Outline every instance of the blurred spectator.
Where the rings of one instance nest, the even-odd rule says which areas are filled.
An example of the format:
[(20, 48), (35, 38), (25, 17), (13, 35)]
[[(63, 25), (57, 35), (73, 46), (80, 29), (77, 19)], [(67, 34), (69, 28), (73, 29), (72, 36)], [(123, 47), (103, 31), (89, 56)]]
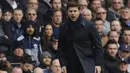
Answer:
[(43, 51), (49, 47), (47, 46), (50, 46), (53, 36), (53, 26), (52, 25), (48, 23), (48, 24), (45, 25), (43, 30), (42, 31), (41, 42), (41, 46)]
[(127, 71), (128, 67), (128, 62), (126, 61), (123, 61), (119, 62), (119, 69), (121, 72), (122, 73), (130, 73)]
[(89, 1), (87, 0), (78, 0), (79, 7), (81, 11), (84, 9), (86, 9), (88, 5)]
[(103, 20), (101, 18), (97, 18), (93, 20), (95, 21), (94, 22), (96, 26), (98, 32), (101, 38), (102, 46), (103, 48), (105, 46), (108, 40), (107, 34), (106, 36), (103, 32), (104, 23), (103, 25)]
[(120, 60), (117, 58), (118, 46), (116, 41), (114, 40), (109, 40), (106, 45), (105, 52), (104, 53), (104, 57), (105, 63), (104, 61), (105, 65), (104, 63), (105, 68), (104, 69), (104, 73), (118, 73), (119, 69), (118, 71), (118, 64)]
[(53, 37), (59, 38), (57, 37), (59, 37), (59, 33), (60, 29), (59, 30), (61, 23), (62, 25), (62, 12), (59, 10), (57, 10), (53, 12), (52, 19), (53, 32)]
[(115, 19), (120, 19), (120, 10), (124, 5), (123, 4), (123, 0), (112, 0), (112, 4), (110, 8), (108, 10), (107, 15), (107, 19), (109, 22)]
[[(108, 37), (109, 40), (114, 40), (118, 43), (119, 41), (119, 37), (120, 37), (119, 33), (116, 31), (113, 30), (109, 32)], [(118, 44), (118, 48), (119, 48), (119, 44)]]
[(11, 73), (23, 73), (22, 69), (19, 67), (15, 67), (13, 68)]
[(42, 71), (44, 70), (38, 67), (36, 68), (35, 68), (33, 73), (45, 73)]
[(40, 41), (40, 37), (36, 37), (36, 30), (35, 25), (38, 25), (33, 21), (29, 20), (25, 23), (24, 30), (24, 34), (19, 37), (18, 37), (17, 41), (21, 41), (22, 42), (25, 53), (33, 57), (31, 58), (34, 59), (36, 62), (36, 64), (39, 64), (38, 57), (40, 53), (40, 48), (39, 47)]
[(81, 13), (83, 16), (85, 20), (92, 20), (92, 13), (90, 9), (84, 8), (81, 12)]
[(107, 14), (107, 13), (106, 9), (102, 7), (98, 7), (96, 10), (96, 16), (97, 18), (101, 18), (103, 21), (104, 26), (103, 28), (103, 32), (106, 36), (110, 30), (110, 23), (106, 20)]
[(37, 15), (37, 11), (35, 9), (29, 8), (26, 10), (26, 16), (27, 20), (31, 20), (37, 23), (37, 25), (35, 25), (36, 29), (36, 36), (39, 36), (42, 28), (42, 25), (45, 23), (41, 22), (43, 21), (39, 19)]
[(23, 11), (21, 9), (17, 8), (13, 11), (13, 19), (11, 20), (11, 24), (7, 25), (10, 26), (11, 32), (10, 30), (11, 35), (11, 39), (14, 41), (16, 41), (17, 38), (23, 34), (23, 24), (22, 20), (23, 16)]
[(127, 61), (130, 65), (130, 46), (129, 45), (121, 44), (120, 48), (119, 49), (119, 58), (123, 61)]
[(125, 28), (123, 32), (123, 37), (121, 43), (122, 44), (130, 45), (130, 35), (129, 37), (130, 33), (130, 28)]
[(49, 9), (48, 10), (43, 17), (43, 18), (46, 24), (47, 23), (52, 21), (51, 16), (52, 16), (54, 11), (57, 10), (61, 10), (63, 19), (62, 20), (66, 19), (67, 15), (66, 17), (66, 9), (62, 7), (62, 3), (61, 0), (51, 0), (50, 2), (52, 7)]
[(32, 73), (34, 68), (35, 68), (34, 62), (35, 63), (31, 58), (31, 56), (29, 57), (28, 55), (25, 59), (25, 62), (24, 60), (21, 66), (23, 71), (23, 73)]
[(4, 11), (3, 14), (2, 19), (5, 21), (9, 22), (11, 20), (12, 16), (12, 12), (8, 10), (6, 11)]
[(112, 31), (116, 31), (120, 34), (123, 33), (121, 32), (122, 28), (121, 24), (119, 20), (112, 20), (110, 24), (110, 28)]
[(91, 4), (90, 7), (90, 8), (92, 12), (93, 19), (97, 18), (96, 17), (96, 14), (95, 13), (97, 10), (97, 8), (102, 7), (101, 0), (93, 0), (89, 3)]
[(120, 20), (122, 28), (123, 29), (127, 27), (130, 27), (130, 9), (127, 7), (123, 7), (120, 12), (121, 18)]
[(40, 57), (40, 66), (39, 67), (43, 69), (50, 69), (52, 58), (51, 54), (47, 51), (46, 51), (42, 52), (42, 53)]

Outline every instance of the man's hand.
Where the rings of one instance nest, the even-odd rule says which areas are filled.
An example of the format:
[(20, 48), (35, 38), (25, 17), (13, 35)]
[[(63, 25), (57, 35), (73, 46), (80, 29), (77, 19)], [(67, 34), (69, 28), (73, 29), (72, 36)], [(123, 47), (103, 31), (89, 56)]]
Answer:
[(95, 73), (101, 73), (101, 66), (95, 66)]
[(66, 67), (64, 65), (62, 68), (62, 73), (67, 73)]

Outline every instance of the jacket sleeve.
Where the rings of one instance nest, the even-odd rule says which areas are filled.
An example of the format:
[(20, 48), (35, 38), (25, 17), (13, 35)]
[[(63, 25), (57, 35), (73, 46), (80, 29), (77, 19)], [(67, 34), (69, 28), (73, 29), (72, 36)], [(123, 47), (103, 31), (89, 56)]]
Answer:
[(66, 42), (64, 34), (65, 36), (65, 29), (64, 25), (61, 25), (59, 35), (59, 43), (58, 48), (59, 46), (59, 56), (61, 63), (62, 66), (66, 66), (66, 58), (67, 54), (65, 53), (67, 53)]
[(103, 61), (104, 63), (103, 59), (104, 61), (103, 57), (104, 59), (103, 54), (103, 49), (101, 44), (101, 40), (98, 32), (97, 31), (97, 30), (94, 23), (92, 23), (88, 26), (90, 26), (89, 32), (90, 30), (90, 36), (93, 47), (93, 51), (95, 59), (95, 65), (98, 66), (103, 66)]

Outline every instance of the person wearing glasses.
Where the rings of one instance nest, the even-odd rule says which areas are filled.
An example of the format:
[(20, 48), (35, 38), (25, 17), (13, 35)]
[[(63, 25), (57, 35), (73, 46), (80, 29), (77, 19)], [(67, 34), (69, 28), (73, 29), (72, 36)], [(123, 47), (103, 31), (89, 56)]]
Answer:
[(110, 23), (106, 20), (107, 14), (107, 12), (105, 8), (101, 7), (100, 7), (98, 8), (97, 8), (96, 12), (96, 16), (97, 18), (101, 18), (103, 21), (104, 26), (103, 27), (103, 32), (106, 36), (110, 30)]
[(115, 19), (120, 19), (120, 14), (119, 13), (122, 7), (124, 6), (123, 1), (124, 0), (112, 0), (112, 4), (110, 8), (108, 10), (107, 16), (108, 14), (107, 19), (109, 21), (111, 21)]

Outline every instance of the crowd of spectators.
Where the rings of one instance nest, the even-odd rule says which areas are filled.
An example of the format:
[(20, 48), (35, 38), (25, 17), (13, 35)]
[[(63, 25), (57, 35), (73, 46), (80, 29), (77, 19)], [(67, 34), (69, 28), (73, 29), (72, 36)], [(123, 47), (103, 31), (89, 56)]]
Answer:
[[(0, 73), (54, 73), (67, 73), (66, 68), (63, 64), (64, 63), (61, 57), (60, 56), (60, 49), (63, 49), (58, 47), (58, 37), (60, 29), (60, 25), (64, 24), (67, 18), (67, 3), (72, 0), (0, 0)], [(102, 46), (104, 50), (104, 59), (102, 72), (105, 73), (130, 73), (130, 0), (74, 0), (72, 1), (76, 1), (79, 6), (81, 13), (85, 20), (89, 21), (93, 21), (101, 38)]]

